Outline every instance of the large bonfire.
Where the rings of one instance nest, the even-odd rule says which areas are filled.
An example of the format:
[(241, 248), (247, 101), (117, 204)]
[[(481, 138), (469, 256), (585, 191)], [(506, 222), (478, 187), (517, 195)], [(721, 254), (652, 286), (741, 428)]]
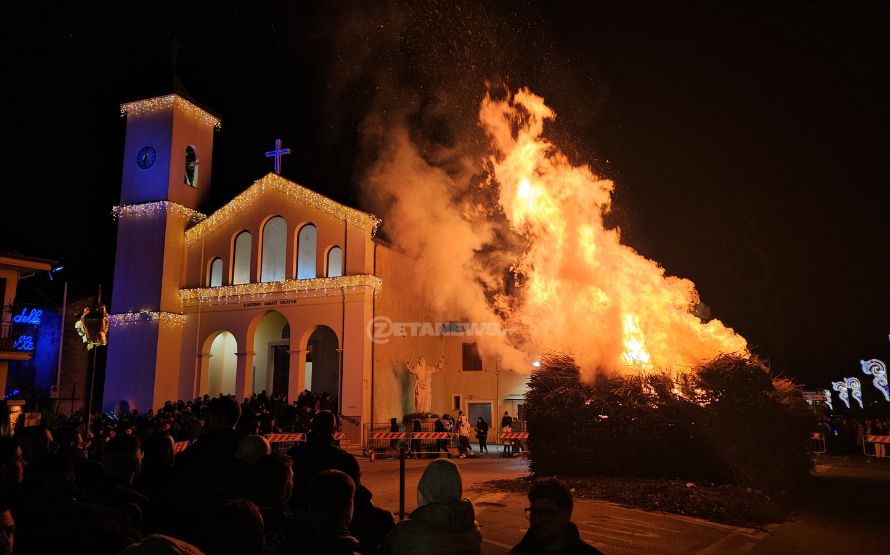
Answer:
[(522, 296), (509, 313), (510, 324), (524, 331), (524, 351), (557, 350), (573, 354), (587, 376), (596, 369), (627, 374), (648, 370), (677, 371), (693, 368), (723, 353), (746, 353), (746, 340), (718, 320), (703, 321), (694, 312), (701, 301), (691, 280), (666, 275), (663, 268), (622, 243), (619, 229), (605, 227), (603, 218), (610, 210), (614, 182), (598, 177), (587, 165), (573, 165), (561, 151), (543, 137), (544, 124), (556, 116), (540, 97), (524, 89), (500, 101), (486, 94), (479, 113), (480, 121), (489, 138), (493, 152), (489, 159), (489, 186), (496, 188), (498, 201), (512, 231), (524, 237), (527, 246), (512, 267)]

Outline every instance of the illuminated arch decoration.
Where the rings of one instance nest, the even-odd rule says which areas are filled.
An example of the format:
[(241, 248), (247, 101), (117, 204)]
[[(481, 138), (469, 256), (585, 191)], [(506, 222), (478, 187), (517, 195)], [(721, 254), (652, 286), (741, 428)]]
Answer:
[(839, 381), (837, 382), (832, 382), (832, 386), (833, 390), (838, 392), (840, 400), (845, 404), (848, 409), (850, 407), (849, 400), (849, 395), (847, 385), (845, 381)]
[(833, 411), (833, 405), (832, 401), (831, 390), (827, 389), (823, 389), (823, 394), (825, 401), (825, 402), (829, 409)]
[(863, 404), (861, 384), (858, 378), (852, 377), (854, 378), (844, 378), (848, 391), (849, 389), (850, 394), (859, 404), (860, 408), (864, 408)]
[(883, 395), (888, 402), (890, 402), (890, 387), (888, 387), (887, 369), (885, 363), (877, 359), (871, 359), (866, 361), (864, 360), (860, 361), (864, 374), (874, 376), (872, 383)]

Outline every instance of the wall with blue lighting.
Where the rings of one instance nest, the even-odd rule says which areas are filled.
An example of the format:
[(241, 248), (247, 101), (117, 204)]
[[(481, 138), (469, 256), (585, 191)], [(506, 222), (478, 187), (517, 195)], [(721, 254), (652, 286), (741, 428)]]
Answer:
[[(33, 353), (32, 359), (27, 361), (10, 361), (5, 395), (10, 395), (15, 389), (20, 391), (13, 396), (17, 398), (44, 399), (50, 398), (50, 389), (56, 380), (60, 338), (59, 333), (60, 317), (58, 313), (50, 311), (43, 307), (16, 308), (13, 318), (14, 324), (36, 325), (36, 334), (21, 334), (24, 338), (19, 344), (28, 348), (16, 349)], [(20, 317), (19, 322), (14, 319)]]

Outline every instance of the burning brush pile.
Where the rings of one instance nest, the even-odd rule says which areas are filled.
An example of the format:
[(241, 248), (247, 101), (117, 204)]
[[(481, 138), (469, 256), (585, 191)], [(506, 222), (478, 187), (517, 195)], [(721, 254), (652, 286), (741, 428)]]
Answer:
[(551, 354), (542, 358), (542, 366), (531, 378), (526, 407), (530, 436), (531, 469), (537, 475), (592, 475), (645, 476), (731, 484), (776, 492), (793, 488), (808, 476), (811, 463), (806, 449), (813, 416), (797, 387), (787, 380), (772, 378), (762, 361), (753, 356), (723, 355), (675, 380), (664, 374), (651, 373), (635, 376), (601, 375), (591, 383), (582, 382), (578, 365), (569, 355)]

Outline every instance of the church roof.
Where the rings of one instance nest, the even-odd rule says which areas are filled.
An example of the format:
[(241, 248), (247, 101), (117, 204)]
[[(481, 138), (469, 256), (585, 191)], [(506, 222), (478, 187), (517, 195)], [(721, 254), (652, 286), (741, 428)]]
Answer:
[(273, 190), (283, 195), (289, 200), (300, 202), (374, 234), (381, 221), (376, 216), (345, 206), (309, 189), (273, 173), (269, 173), (203, 220), (186, 231), (186, 243), (190, 245), (196, 242), (207, 233), (211, 232), (238, 215), (246, 207), (257, 201), (266, 190)]

